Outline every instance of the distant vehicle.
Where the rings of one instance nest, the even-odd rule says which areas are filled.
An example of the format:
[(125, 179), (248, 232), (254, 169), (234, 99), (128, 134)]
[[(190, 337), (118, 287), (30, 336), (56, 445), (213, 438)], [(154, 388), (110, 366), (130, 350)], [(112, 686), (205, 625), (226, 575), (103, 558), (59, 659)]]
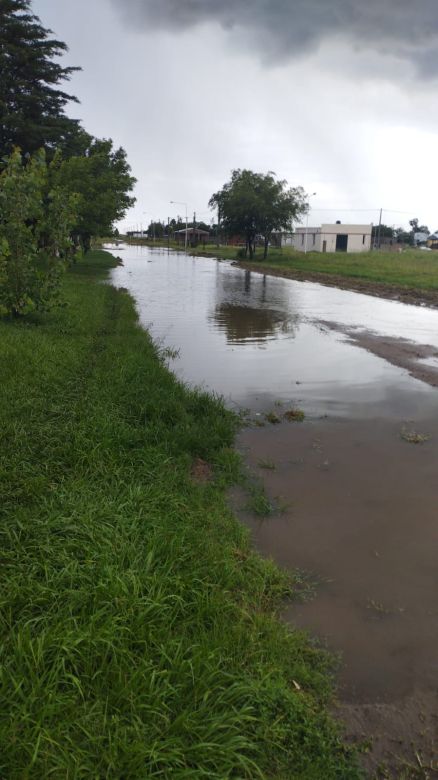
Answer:
[(418, 247), (420, 250), (425, 251), (431, 251), (433, 250), (429, 247), (425, 246), (422, 246)]

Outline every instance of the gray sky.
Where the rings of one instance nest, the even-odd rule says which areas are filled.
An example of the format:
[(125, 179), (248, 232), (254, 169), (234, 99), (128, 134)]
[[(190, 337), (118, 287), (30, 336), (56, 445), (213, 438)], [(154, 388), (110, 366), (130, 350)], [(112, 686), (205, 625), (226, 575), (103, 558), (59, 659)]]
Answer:
[(170, 200), (187, 201), (190, 218), (195, 209), (199, 218), (209, 221), (208, 199), (229, 177), (231, 169), (247, 167), (263, 172), (273, 170), (293, 186), (302, 185), (309, 194), (315, 192), (310, 222), (336, 221), (376, 222), (382, 206), (386, 224), (404, 224), (415, 215), (433, 230), (438, 229), (438, 211), (435, 207), (438, 172), (438, 102), (435, 98), (438, 81), (438, 0), (263, 0), (74, 0), (33, 0), (34, 11), (71, 49), (64, 61), (84, 68), (72, 78), (71, 91), (81, 99), (81, 106), (72, 105), (71, 114), (80, 117), (88, 131), (100, 137), (111, 137), (126, 149), (137, 182), (137, 204), (123, 224), (127, 227), (184, 213), (184, 206), (171, 206)]

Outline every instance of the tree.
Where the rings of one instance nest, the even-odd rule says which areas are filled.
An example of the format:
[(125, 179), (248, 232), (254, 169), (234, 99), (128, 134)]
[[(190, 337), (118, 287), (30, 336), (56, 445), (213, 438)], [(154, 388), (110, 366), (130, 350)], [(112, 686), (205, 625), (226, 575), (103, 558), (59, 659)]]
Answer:
[(164, 234), (164, 224), (159, 221), (151, 221), (148, 227), (147, 231), (149, 239), (162, 239)]
[(6, 161), (0, 177), (0, 314), (9, 313), (16, 316), (36, 310), (45, 310), (56, 300), (63, 266), (63, 258), (70, 246), (69, 234), (76, 215), (77, 197), (68, 193), (56, 182), (59, 158), (47, 167), (44, 150), (39, 152), (25, 163), (20, 153), (17, 149)]
[(372, 230), (372, 243), (374, 247), (380, 245), (381, 239), (395, 239), (395, 231), (393, 227), (383, 224), (378, 225), (373, 225)]
[(414, 218), (409, 221), (409, 225), (411, 226), (411, 230), (410, 234), (411, 238), (410, 244), (415, 245), (415, 235), (418, 233), (423, 233), (429, 235), (430, 233), (428, 226), (424, 225), (420, 225), (418, 218)]
[(56, 147), (63, 148), (73, 143), (73, 138), (81, 132), (79, 122), (66, 116), (64, 109), (68, 102), (76, 99), (60, 89), (60, 84), (79, 68), (63, 67), (57, 60), (67, 49), (66, 44), (50, 37), (51, 31), (44, 28), (37, 17), (30, 10), (30, 0), (0, 0), (0, 158), (10, 153), (16, 145), (25, 153), (32, 153), (44, 146), (50, 155)]
[(373, 225), (372, 229), (372, 233), (373, 239), (377, 238), (380, 235), (381, 238), (394, 238), (395, 232), (394, 228), (384, 224), (379, 225)]
[(406, 244), (410, 244), (412, 239), (412, 234), (404, 230), (404, 229), (400, 227), (395, 230), (395, 234), (396, 240), (399, 243)]
[(93, 139), (84, 156), (76, 156), (64, 161), (59, 170), (59, 184), (72, 194), (79, 193), (78, 218), (73, 228), (73, 235), (77, 243), (80, 243), (85, 252), (89, 250), (92, 236), (112, 235), (113, 223), (123, 218), (130, 207), (135, 204), (135, 199), (129, 195), (136, 181), (130, 174), (131, 170), (126, 158), (126, 152), (121, 148), (114, 150), (112, 141)]
[(306, 195), (301, 187), (287, 189), (287, 183), (283, 180), (277, 180), (271, 171), (266, 174), (256, 173), (249, 170), (236, 169), (232, 172), (230, 181), (219, 191), (210, 197), (209, 206), (219, 210), (221, 225), (231, 234), (241, 234), (245, 237), (246, 251), (252, 260), (254, 256), (256, 237), (261, 234), (264, 240), (264, 256), (266, 259), (270, 240), (273, 230), (292, 229), (292, 223), (307, 211)]

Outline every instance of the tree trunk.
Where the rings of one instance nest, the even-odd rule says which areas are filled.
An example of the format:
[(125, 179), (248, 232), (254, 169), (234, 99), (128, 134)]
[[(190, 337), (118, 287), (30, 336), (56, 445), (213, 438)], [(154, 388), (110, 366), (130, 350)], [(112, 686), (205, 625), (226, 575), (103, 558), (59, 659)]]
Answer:
[(265, 237), (264, 244), (264, 260), (266, 260), (268, 255), (269, 238), (267, 237)]

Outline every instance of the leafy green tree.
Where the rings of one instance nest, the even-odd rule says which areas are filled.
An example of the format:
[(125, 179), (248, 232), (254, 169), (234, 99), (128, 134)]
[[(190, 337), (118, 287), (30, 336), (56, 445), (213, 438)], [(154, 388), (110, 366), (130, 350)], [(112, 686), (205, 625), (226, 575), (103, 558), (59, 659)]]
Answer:
[(393, 227), (383, 224), (379, 225), (374, 225), (372, 228), (372, 233), (373, 245), (380, 237), (381, 239), (386, 238), (393, 239), (395, 236), (395, 231)]
[(75, 217), (76, 197), (66, 192), (56, 183), (56, 168), (59, 164), (58, 160), (48, 167), (42, 150), (24, 164), (22, 156), (17, 149), (6, 161), (0, 177), (0, 314), (23, 315), (35, 310), (46, 310), (57, 299), (60, 277), (64, 267), (63, 258), (70, 246), (69, 235)]
[(158, 221), (151, 221), (148, 227), (147, 231), (149, 239), (162, 239), (164, 234), (164, 224)]
[(221, 190), (213, 194), (209, 202), (210, 207), (219, 210), (221, 224), (229, 234), (241, 234), (245, 237), (246, 251), (253, 260), (255, 249), (256, 236), (262, 235), (264, 240), (264, 257), (267, 257), (269, 243), (273, 230), (292, 229), (292, 223), (307, 211), (306, 195), (301, 187), (287, 189), (287, 181), (277, 180), (274, 173), (261, 174), (248, 170), (237, 169), (233, 171), (229, 182), (225, 184)]
[(409, 244), (411, 243), (412, 239), (412, 234), (406, 231), (402, 228), (397, 228), (395, 232), (395, 236), (398, 243)]
[(114, 150), (112, 141), (93, 139), (84, 156), (74, 156), (64, 161), (60, 167), (58, 183), (72, 194), (79, 194), (78, 217), (73, 229), (73, 235), (76, 243), (80, 243), (85, 252), (89, 250), (92, 236), (112, 235), (113, 223), (122, 219), (130, 207), (135, 203), (135, 199), (129, 195), (136, 181), (131, 175), (131, 170), (126, 158), (126, 152), (121, 148)]
[(76, 99), (62, 90), (60, 86), (78, 68), (61, 66), (59, 58), (67, 49), (66, 44), (50, 37), (51, 31), (44, 28), (37, 17), (30, 11), (30, 0), (0, 0), (0, 158), (9, 153), (17, 146), (26, 154), (35, 152), (44, 146), (50, 155), (57, 147), (66, 150), (70, 147), (77, 148), (82, 132), (78, 121), (65, 116), (64, 108), (68, 102)]

